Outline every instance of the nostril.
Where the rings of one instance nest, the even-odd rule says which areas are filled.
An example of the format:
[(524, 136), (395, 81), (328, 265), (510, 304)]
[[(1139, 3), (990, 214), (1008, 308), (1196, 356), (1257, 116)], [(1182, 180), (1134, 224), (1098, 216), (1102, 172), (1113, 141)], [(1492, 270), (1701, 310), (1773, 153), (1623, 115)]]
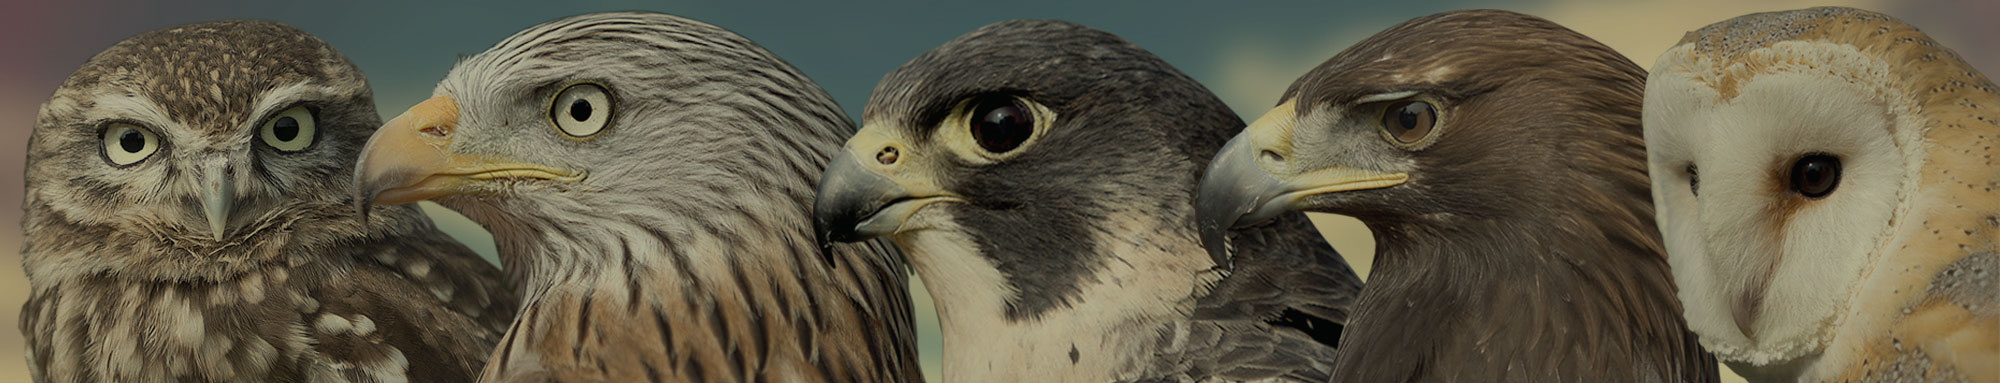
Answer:
[(1269, 150), (1265, 150), (1261, 151), (1262, 158), (1266, 161), (1276, 163), (1284, 161), (1284, 157), (1273, 151)]
[(444, 137), (448, 135), (448, 131), (439, 125), (432, 125), (419, 129), (424, 134), (436, 137)]
[(878, 153), (876, 157), (879, 163), (886, 165), (893, 165), (899, 160), (899, 151), (894, 147), (885, 147)]

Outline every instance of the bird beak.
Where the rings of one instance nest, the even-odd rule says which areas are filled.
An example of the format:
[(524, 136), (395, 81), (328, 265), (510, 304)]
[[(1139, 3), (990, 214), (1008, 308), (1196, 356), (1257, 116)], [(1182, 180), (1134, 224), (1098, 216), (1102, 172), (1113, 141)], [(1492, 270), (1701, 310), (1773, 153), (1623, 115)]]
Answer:
[[(896, 177), (908, 173), (901, 170), (910, 166), (911, 159), (906, 155), (882, 156), (880, 148), (901, 146), (863, 129), (831, 162), (818, 185), (817, 198), (813, 207), (815, 231), (822, 244), (833, 242), (857, 242), (899, 232), (907, 219), (922, 208), (933, 203), (960, 199), (933, 186)], [(871, 148), (868, 153), (878, 153), (867, 157), (874, 167), (855, 154), (858, 148)], [(886, 170), (892, 173), (887, 175), (877, 170)]]
[(202, 176), (202, 193), (201, 202), (203, 210), (214, 240), (220, 241), (224, 238), (233, 203), (235, 199), (233, 178), (224, 163), (218, 161), (211, 164), (204, 169)]
[(1294, 101), (1287, 101), (1260, 118), (1231, 140), (1213, 160), (1204, 175), (1196, 195), (1196, 214), (1204, 245), (1218, 265), (1226, 265), (1229, 255), (1225, 237), (1229, 230), (1264, 222), (1284, 213), (1302, 208), (1300, 201), (1311, 195), (1391, 187), (1402, 184), (1408, 180), (1407, 173), (1385, 173), (1340, 166), (1317, 169), (1292, 169), (1285, 160), (1293, 158), (1292, 139), (1296, 117)]
[(518, 162), (494, 156), (479, 156), (456, 153), (450, 149), (458, 123), (459, 113), (455, 100), (448, 97), (434, 97), (418, 104), (386, 124), (371, 137), (361, 153), (355, 176), (356, 201), (365, 217), (370, 203), (405, 204), (447, 195), (476, 193), (481, 182), (508, 179), (538, 179), (571, 182), (580, 182), (584, 175), (580, 172)]

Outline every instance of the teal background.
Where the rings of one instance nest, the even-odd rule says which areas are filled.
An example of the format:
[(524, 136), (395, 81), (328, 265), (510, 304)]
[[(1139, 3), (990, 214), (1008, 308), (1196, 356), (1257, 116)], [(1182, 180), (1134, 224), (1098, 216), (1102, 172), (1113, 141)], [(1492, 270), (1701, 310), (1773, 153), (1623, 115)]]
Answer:
[[(1495, 1), (1067, 1), (953, 2), (870, 1), (834, 2), (776, 1), (497, 1), (489, 2), (323, 1), (317, 2), (227, 1), (154, 2), (89, 0), (49, 2), (8, 0), (0, 4), (0, 203), (19, 206), (23, 155), (38, 106), (70, 72), (97, 51), (136, 33), (185, 23), (232, 18), (280, 20), (317, 35), (347, 54), (371, 79), (381, 114), (387, 119), (426, 97), (457, 57), (476, 53), (520, 29), (556, 18), (585, 12), (640, 9), (672, 13), (728, 28), (765, 46), (820, 83), (854, 118), (880, 75), (928, 49), (984, 24), (1012, 18), (1060, 18), (1108, 30), (1147, 48), (1209, 86), (1249, 121), (1262, 113), (1294, 77), (1348, 45), (1386, 27), (1419, 16), (1452, 9), (1499, 8), (1541, 15), (1596, 37), (1646, 66), (1686, 31), (1744, 13), (1838, 4), (1883, 11), (1916, 25), (1990, 74), (2000, 74), (2000, 0), (1864, 1), (1741, 1), (1517, 0)], [(26, 381), (16, 320), (28, 286), (18, 267), (0, 268), (0, 381)], [(1365, 230), (1349, 218), (1316, 216), (1326, 232), (1358, 268), (1366, 270), (1373, 247)], [(926, 372), (937, 381), (938, 333), (928, 295), (917, 291)], [(0, 208), (0, 263), (17, 266), (20, 235), (18, 208)], [(444, 227), (490, 255), (490, 237), (470, 223), (432, 205)]]

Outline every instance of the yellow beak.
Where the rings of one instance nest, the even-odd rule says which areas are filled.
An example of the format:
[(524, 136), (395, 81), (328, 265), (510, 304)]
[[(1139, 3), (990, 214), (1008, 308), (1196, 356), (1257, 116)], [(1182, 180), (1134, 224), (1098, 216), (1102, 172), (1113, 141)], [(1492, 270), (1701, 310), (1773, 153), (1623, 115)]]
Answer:
[(1343, 166), (1329, 166), (1317, 169), (1303, 169), (1296, 163), (1293, 140), (1297, 118), (1294, 100), (1285, 102), (1263, 116), (1227, 143), (1211, 162), (1197, 191), (1196, 206), (1198, 224), (1205, 245), (1220, 265), (1228, 259), (1224, 236), (1229, 230), (1270, 220), (1284, 213), (1305, 208), (1299, 204), (1305, 197), (1321, 194), (1392, 187), (1408, 181), (1407, 173), (1385, 173)]
[(473, 187), (481, 181), (504, 179), (539, 179), (576, 182), (584, 177), (580, 172), (518, 162), (495, 156), (479, 156), (457, 153), (451, 149), (460, 116), (456, 101), (448, 97), (434, 97), (418, 104), (387, 123), (372, 136), (361, 153), (356, 173), (357, 203), (405, 204), (447, 195), (473, 193), (480, 189)]

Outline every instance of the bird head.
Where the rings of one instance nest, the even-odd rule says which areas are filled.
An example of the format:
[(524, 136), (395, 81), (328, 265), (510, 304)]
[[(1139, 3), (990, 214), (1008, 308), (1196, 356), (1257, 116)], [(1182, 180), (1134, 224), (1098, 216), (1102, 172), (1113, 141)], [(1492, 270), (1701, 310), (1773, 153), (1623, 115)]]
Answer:
[[(1891, 296), (1936, 290), (1930, 277), (1963, 254), (1994, 250), (2000, 221), (1990, 220), (2000, 209), (1993, 195), (1996, 177), (1993, 166), (1997, 95), (1992, 82), (1916, 28), (1879, 13), (1849, 8), (1822, 7), (1746, 15), (1697, 29), (1660, 56), (1647, 87), (1645, 125), (1660, 225), (1690, 326), (1719, 357), (1746, 373), (1788, 375), (1832, 352), (1837, 327), (1878, 323), (1906, 314), (1924, 295)], [(1883, 277), (1888, 268), (1901, 277)], [(1903, 344), (1923, 343), (1905, 336)]]
[[(885, 76), (866, 105), (864, 126), (833, 160), (819, 186), (814, 213), (823, 240), (853, 241), (890, 236), (908, 251), (997, 269), (1022, 301), (1009, 303), (1010, 314), (1029, 315), (1065, 299), (1101, 261), (1110, 236), (1180, 236), (1190, 244), (1194, 238), (1188, 212), (1201, 165), (1240, 122), (1206, 89), (1143, 49), (1103, 31), (1062, 21), (1016, 20), (987, 25), (927, 52)], [(931, 233), (954, 239), (938, 242), (923, 239)]]
[(357, 234), (351, 219), (344, 219), (347, 193), (329, 192), (349, 189), (351, 160), (379, 121), (365, 79), (352, 63), (324, 42), (292, 27), (269, 21), (233, 20), (179, 26), (145, 33), (121, 42), (93, 57), (72, 75), (43, 107), (29, 148), (29, 231), (51, 230), (80, 238), (133, 234), (162, 248), (103, 252), (153, 254), (175, 247), (197, 255), (192, 262), (214, 261), (214, 252), (247, 243), (278, 245), (315, 242), (297, 238), (291, 241), (251, 240), (260, 236), (318, 236), (329, 227), (340, 233)]
[(644, 12), (615, 12), (574, 16), (531, 27), (455, 65), (429, 98), (388, 122), (369, 141), (355, 172), (357, 203), (401, 204), (433, 199), (496, 231), (504, 255), (513, 242), (535, 241), (534, 232), (562, 232), (581, 224), (642, 223), (656, 229), (719, 230), (758, 221), (724, 223), (709, 218), (784, 220), (770, 217), (798, 216), (796, 230), (805, 233), (810, 223), (804, 218), (819, 168), (850, 125), (823, 91), (781, 60), (742, 37), (718, 27), (664, 14)]
[(1232, 139), (1207, 170), (1197, 203), (1204, 240), (1211, 252), (1227, 252), (1221, 233), (1229, 228), (1260, 222), (1286, 211), (1306, 210), (1354, 216), (1378, 230), (1395, 227), (1440, 225), (1471, 220), (1526, 219), (1579, 210), (1576, 205), (1633, 205), (1609, 208), (1626, 217), (1649, 209), (1605, 195), (1631, 194), (1645, 179), (1637, 120), (1643, 72), (1616, 52), (1577, 33), (1533, 16), (1501, 11), (1458, 11), (1418, 18), (1390, 28), (1351, 47), (1302, 76), (1285, 93), (1280, 104)]

